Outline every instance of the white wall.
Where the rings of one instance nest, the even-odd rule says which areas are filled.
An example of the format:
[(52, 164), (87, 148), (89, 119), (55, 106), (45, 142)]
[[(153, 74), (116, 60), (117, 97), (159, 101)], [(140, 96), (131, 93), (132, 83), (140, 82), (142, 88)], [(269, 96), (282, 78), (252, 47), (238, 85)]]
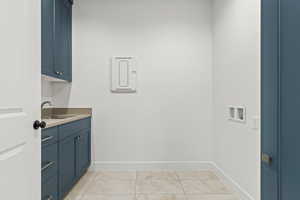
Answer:
[(52, 89), (53, 91), (52, 83), (42, 78), (41, 81), (41, 87), (42, 101), (52, 101), (53, 94)]
[[(215, 161), (220, 168), (250, 194), (254, 199), (260, 199), (259, 195), (260, 179), (260, 163), (259, 159), (260, 151), (260, 135), (259, 130), (254, 130), (252, 123), (254, 118), (260, 115), (260, 0), (214, 0), (214, 43), (213, 47), (214, 51), (214, 69), (213, 73), (214, 77), (213, 85), (214, 97), (214, 131), (215, 135), (214, 139)], [(228, 120), (227, 109), (227, 105), (241, 105), (246, 106), (247, 120), (246, 124), (232, 122)]]
[[(54, 103), (59, 106), (93, 107), (93, 137), (94, 159), (101, 162), (106, 161), (203, 161), (212, 160), (212, 54), (211, 0), (205, 0), (108, 0), (78, 0), (75, 4), (73, 15), (73, 83), (67, 86), (61, 83), (55, 84), (54, 93)], [(110, 82), (109, 59), (113, 56), (135, 56), (138, 60), (138, 92), (134, 94), (111, 94), (110, 89)]]

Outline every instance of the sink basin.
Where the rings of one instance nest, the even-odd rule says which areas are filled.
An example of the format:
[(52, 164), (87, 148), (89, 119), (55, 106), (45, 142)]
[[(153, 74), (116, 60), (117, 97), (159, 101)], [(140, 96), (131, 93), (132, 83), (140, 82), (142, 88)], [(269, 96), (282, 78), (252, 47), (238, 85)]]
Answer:
[(71, 118), (77, 116), (74, 114), (63, 114), (59, 115), (52, 115), (51, 114), (50, 119), (64, 119)]

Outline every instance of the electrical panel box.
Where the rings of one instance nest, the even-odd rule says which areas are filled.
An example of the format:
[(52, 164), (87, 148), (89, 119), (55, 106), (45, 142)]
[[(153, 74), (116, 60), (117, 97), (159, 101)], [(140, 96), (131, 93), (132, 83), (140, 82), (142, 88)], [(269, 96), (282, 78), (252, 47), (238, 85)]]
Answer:
[(113, 57), (111, 61), (111, 91), (115, 93), (133, 93), (137, 91), (137, 66), (136, 59), (133, 57)]

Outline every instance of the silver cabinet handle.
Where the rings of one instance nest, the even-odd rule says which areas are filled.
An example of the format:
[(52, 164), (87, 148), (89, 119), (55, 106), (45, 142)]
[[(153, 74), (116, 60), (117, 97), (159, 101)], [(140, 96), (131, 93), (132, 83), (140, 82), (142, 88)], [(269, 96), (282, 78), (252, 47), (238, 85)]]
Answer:
[(76, 140), (80, 140), (81, 138), (81, 136), (77, 136), (76, 139)]
[(41, 171), (43, 171), (47, 169), (56, 163), (52, 161), (51, 162), (47, 162), (42, 168)]
[(45, 200), (53, 200), (53, 196), (52, 195), (48, 195), (50, 196), (47, 196)]
[(44, 142), (48, 141), (54, 138), (53, 136), (49, 136), (44, 138), (43, 137), (42, 142)]
[(63, 75), (63, 72), (55, 71), (55, 74), (60, 75), (60, 76)]

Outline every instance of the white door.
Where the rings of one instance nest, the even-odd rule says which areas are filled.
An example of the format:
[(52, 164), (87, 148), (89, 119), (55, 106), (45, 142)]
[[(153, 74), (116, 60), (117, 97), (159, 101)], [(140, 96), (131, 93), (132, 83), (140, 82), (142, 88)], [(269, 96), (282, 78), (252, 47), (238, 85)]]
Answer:
[(33, 121), (40, 118), (40, 100), (41, 96), (40, 85), (40, 50), (40, 19), (41, 11), (40, 0), (1, 0), (0, 13), (0, 199), (7, 200), (37, 200), (41, 198), (41, 159), (40, 130), (33, 130)]

